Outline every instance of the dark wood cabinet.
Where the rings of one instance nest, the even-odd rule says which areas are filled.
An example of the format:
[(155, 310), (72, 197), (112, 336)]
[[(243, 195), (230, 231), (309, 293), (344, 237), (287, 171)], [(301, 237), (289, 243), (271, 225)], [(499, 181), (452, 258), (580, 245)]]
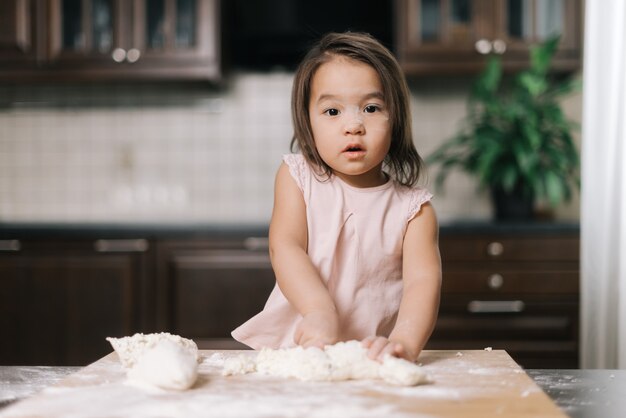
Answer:
[[(232, 349), (245, 347), (232, 339), (230, 332), (262, 309), (276, 281), (269, 259), (266, 229), (219, 229), (196, 230), (192, 227), (176, 229), (92, 228), (60, 229), (14, 228), (9, 232), (0, 226), (0, 331), (4, 335), (0, 348), (0, 364), (83, 365), (112, 351), (104, 337), (131, 335), (136, 332), (168, 331), (195, 340), (201, 349)], [(488, 224), (442, 226), (440, 237), (443, 272), (441, 306), (435, 330), (426, 349), (504, 349), (525, 368), (574, 368), (578, 367), (579, 309), (579, 240), (577, 227), (537, 226), (502, 227)]]
[(41, 1), (29, 0), (5, 0), (0, 3), (0, 72), (8, 71), (12, 69), (25, 69), (32, 70), (37, 68), (40, 62), (44, 60), (43, 51), (43, 40), (37, 28), (44, 24), (45, 18), (40, 5)]
[(466, 234), (449, 232), (441, 235), (440, 242), (443, 271), (442, 297), (438, 321), (427, 348), (440, 349), (480, 349), (488, 347), (507, 350), (514, 359), (526, 368), (578, 368), (579, 308), (579, 239), (577, 233), (561, 233), (557, 234), (516, 232), (515, 234), (491, 233)]
[(496, 54), (501, 56), (505, 71), (517, 70), (529, 66), (529, 47), (556, 33), (561, 35), (559, 49), (554, 58), (552, 68), (556, 71), (572, 71), (580, 68), (582, 43), (582, 5), (580, 0), (552, 0), (548, 1), (532, 0), (524, 1), (510, 0), (396, 0), (396, 51), (400, 62), (407, 75), (455, 74), (474, 73), (482, 69), (487, 55)]
[(230, 332), (251, 317), (261, 311), (275, 283), (275, 277), (270, 263), (267, 245), (267, 238), (260, 237), (202, 240), (162, 241), (158, 243), (158, 277), (157, 296), (158, 328), (194, 339), (201, 348), (245, 348), (230, 337)]
[(109, 336), (122, 336), (131, 334), (149, 325), (148, 312), (150, 308), (148, 274), (149, 269), (148, 244), (146, 240), (25, 240), (9, 239), (0, 241), (0, 329), (3, 335), (3, 342), (0, 346), (0, 365), (85, 365), (107, 354), (111, 349), (105, 338)]
[(217, 80), (220, 76), (220, 59), (219, 0), (51, 0), (45, 1), (10, 0), (3, 8), (2, 19), (9, 25), (1, 39), (6, 45), (0, 51), (0, 81), (32, 81), (159, 80)]

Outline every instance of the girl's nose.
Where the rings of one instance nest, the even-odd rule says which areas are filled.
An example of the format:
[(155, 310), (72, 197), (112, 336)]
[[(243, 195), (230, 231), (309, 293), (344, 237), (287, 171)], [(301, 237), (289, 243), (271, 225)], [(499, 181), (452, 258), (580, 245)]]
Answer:
[(362, 121), (357, 119), (353, 119), (353, 120), (347, 122), (344, 127), (344, 132), (345, 134), (356, 135), (363, 135), (365, 132), (365, 128)]

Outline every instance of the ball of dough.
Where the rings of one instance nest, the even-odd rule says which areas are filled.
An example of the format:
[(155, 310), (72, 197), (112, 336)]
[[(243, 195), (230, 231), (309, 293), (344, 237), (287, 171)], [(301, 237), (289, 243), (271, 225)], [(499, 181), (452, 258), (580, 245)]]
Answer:
[(196, 355), (193, 351), (170, 340), (163, 340), (144, 352), (138, 359), (134, 365), (128, 372), (128, 377), (132, 382), (158, 388), (172, 390), (185, 390), (191, 387), (195, 382), (197, 378), (197, 371), (198, 365)]

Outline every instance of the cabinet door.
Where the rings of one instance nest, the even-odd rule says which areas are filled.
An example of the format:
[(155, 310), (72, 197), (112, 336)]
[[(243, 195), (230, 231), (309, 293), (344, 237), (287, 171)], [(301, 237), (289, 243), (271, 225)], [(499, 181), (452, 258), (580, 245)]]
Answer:
[(556, 34), (560, 35), (559, 48), (553, 59), (552, 68), (566, 70), (576, 68), (580, 58), (580, 46), (582, 42), (582, 31), (580, 3), (576, 1), (566, 0), (505, 0), (494, 2), (494, 8), (496, 20), (490, 38), (493, 46), (497, 47), (496, 53), (502, 54), (504, 64), (506, 68), (520, 68), (525, 66), (529, 58), (529, 46), (543, 41)]
[(0, 67), (3, 73), (20, 71), (26, 68), (36, 68), (42, 57), (38, 45), (40, 41), (36, 28), (42, 24), (43, 16), (41, 12), (41, 2), (33, 0), (5, 0), (0, 2)]
[(502, 55), (505, 70), (515, 70), (528, 66), (530, 46), (542, 41), (554, 34), (561, 34), (561, 42), (553, 63), (553, 70), (576, 70), (580, 63), (580, 49), (582, 42), (581, 6), (580, 1), (552, 0), (397, 0), (397, 53), (402, 66), (408, 74), (474, 73), (483, 67), (486, 56), (490, 54)]
[(217, 0), (133, 0), (133, 14), (132, 33), (126, 61), (134, 59), (134, 69), (144, 77), (179, 78), (216, 79), (219, 75), (219, 5)]
[(261, 311), (275, 283), (275, 278), (271, 266), (267, 249), (248, 249), (231, 244), (206, 241), (182, 243), (164, 243), (159, 250), (159, 298), (160, 328), (193, 339), (203, 348), (243, 348), (230, 337), (230, 331)]
[(216, 79), (219, 74), (218, 0), (52, 0), (49, 27), (50, 27), (48, 76), (74, 80), (79, 79)]
[(145, 253), (118, 247), (111, 252), (99, 240), (96, 248), (92, 242), (71, 243), (55, 243), (26, 241), (18, 244), (20, 248), (0, 253), (0, 279), (2, 314), (0, 325), (3, 335), (3, 343), (0, 347), (0, 364), (51, 365), (85, 365), (96, 360), (112, 350), (105, 338), (109, 336), (125, 336), (141, 329), (145, 300), (145, 276), (147, 268)]
[(129, 3), (121, 0), (51, 0), (48, 27), (48, 70), (60, 70), (64, 76), (73, 76), (88, 75), (90, 71), (108, 72), (117, 70), (121, 68), (119, 64), (124, 61), (127, 44), (129, 26), (130, 10)]
[(487, 38), (490, 32), (490, 25), (494, 17), (488, 1), (479, 0), (400, 0), (397, 3), (398, 29), (398, 54), (402, 65), (407, 73), (425, 73), (443, 71), (459, 72), (459, 65), (466, 70), (478, 69), (482, 64), (485, 58), (476, 52), (477, 42)]

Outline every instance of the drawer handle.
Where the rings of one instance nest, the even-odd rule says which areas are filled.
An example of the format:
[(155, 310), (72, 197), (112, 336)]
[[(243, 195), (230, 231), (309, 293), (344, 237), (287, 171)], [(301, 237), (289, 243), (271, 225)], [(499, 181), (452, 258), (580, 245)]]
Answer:
[(502, 255), (504, 251), (504, 247), (502, 243), (500, 242), (495, 241), (488, 244), (487, 249), (487, 254), (493, 257), (496, 257)]
[(269, 249), (269, 238), (265, 237), (249, 237), (244, 240), (244, 247), (248, 250), (252, 251), (265, 250)]
[(524, 302), (519, 300), (509, 301), (481, 301), (475, 300), (468, 303), (467, 310), (471, 313), (518, 313), (522, 312), (525, 308)]
[(98, 252), (106, 253), (115, 252), (144, 252), (148, 250), (149, 246), (148, 241), (144, 239), (115, 240), (107, 240), (104, 239), (100, 240), (96, 240), (94, 243), (94, 249)]
[(19, 240), (0, 240), (0, 251), (5, 252), (16, 252), (20, 250), (21, 248), (21, 244)]

